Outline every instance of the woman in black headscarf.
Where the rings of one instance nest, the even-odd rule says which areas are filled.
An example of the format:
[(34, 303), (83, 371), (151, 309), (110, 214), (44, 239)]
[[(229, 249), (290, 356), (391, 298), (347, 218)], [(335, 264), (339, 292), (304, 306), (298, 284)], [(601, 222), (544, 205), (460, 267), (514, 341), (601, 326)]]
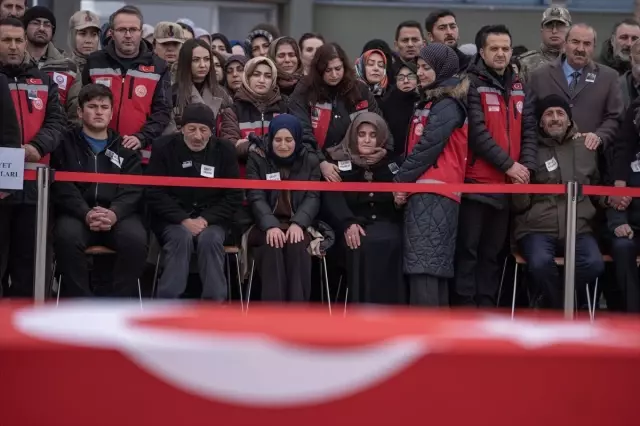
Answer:
[[(311, 266), (311, 255), (306, 251), (311, 239), (307, 230), (313, 223), (320, 208), (320, 196), (317, 191), (259, 190), (247, 190), (247, 199), (250, 205), (255, 224), (249, 232), (248, 240), (262, 284), (262, 301), (310, 301)], [(293, 115), (282, 114), (273, 118), (269, 126), (269, 132), (261, 149), (265, 152), (263, 156), (254, 151), (249, 154), (247, 165), (247, 179), (279, 181), (283, 180), (302, 181), (319, 181), (321, 178), (318, 157), (302, 144), (302, 128), (299, 121)]]
[[(346, 247), (346, 280), (349, 290), (349, 299), (357, 303), (399, 304), (405, 303), (406, 295), (402, 266), (402, 214), (394, 204), (393, 194), (388, 192), (332, 192), (323, 193), (322, 208), (333, 229), (343, 233)], [(363, 112), (353, 120), (342, 143), (327, 150), (330, 157), (339, 167), (342, 181), (368, 183), (392, 182), (398, 167), (388, 156), (378, 160), (371, 155), (377, 150), (381, 150), (390, 136), (389, 130), (383, 118), (373, 112)]]
[[(432, 82), (420, 88), (421, 98), (414, 113), (408, 137), (407, 156), (395, 178), (396, 182), (437, 183), (463, 183), (466, 166), (467, 149), (466, 100), (469, 82), (456, 76), (459, 64), (456, 52), (444, 44), (434, 43), (421, 49), (418, 60), (419, 74), (423, 74), (422, 80)], [(416, 305), (445, 307), (449, 305), (449, 280), (454, 276), (453, 263), (455, 254), (460, 194), (443, 191), (435, 193), (395, 194), (396, 204), (405, 205), (404, 248), (404, 272), (409, 276), (410, 288), (410, 303)]]

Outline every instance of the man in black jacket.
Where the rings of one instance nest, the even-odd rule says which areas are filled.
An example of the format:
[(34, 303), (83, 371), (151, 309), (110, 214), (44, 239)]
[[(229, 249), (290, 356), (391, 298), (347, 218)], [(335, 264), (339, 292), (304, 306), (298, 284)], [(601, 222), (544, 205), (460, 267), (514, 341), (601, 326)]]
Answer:
[[(234, 213), (240, 206), (243, 198), (242, 191), (235, 189), (214, 188), (162, 187), (154, 186), (147, 190), (147, 201), (153, 230), (163, 248), (164, 271), (159, 281), (157, 293), (158, 298), (178, 298), (186, 289), (191, 257), (193, 253), (197, 254), (198, 267), (203, 289), (202, 298), (221, 302), (227, 299), (227, 288), (224, 270), (224, 241)], [(239, 178), (239, 169), (234, 145), (230, 142), (213, 137), (215, 117), (211, 109), (204, 104), (189, 104), (183, 112), (183, 126), (180, 132), (156, 143), (149, 165), (148, 174), (160, 176), (218, 178)]]
[[(120, 184), (108, 184), (57, 182), (52, 185), (52, 199), (56, 208), (55, 237), (54, 241), (58, 270), (62, 273), (64, 280), (63, 295), (74, 297), (89, 297), (93, 295), (89, 281), (89, 266), (85, 250), (91, 245), (103, 245), (116, 251), (113, 278), (114, 295), (124, 297), (134, 297), (138, 279), (142, 274), (147, 253), (146, 232), (137, 212), (143, 189), (139, 186)], [(118, 174), (141, 174), (141, 162), (139, 153), (122, 146), (120, 136), (108, 128), (113, 110), (113, 96), (110, 90), (102, 85), (92, 84), (82, 88), (78, 97), (78, 115), (83, 125), (68, 130), (62, 134), (59, 148), (52, 154), (52, 166), (59, 171)]]
[(425, 26), (426, 38), (429, 43), (441, 43), (446, 45), (453, 49), (458, 57), (459, 61), (459, 67), (458, 72), (465, 72), (471, 61), (471, 57), (465, 54), (458, 49), (459, 35), (459, 28), (457, 24), (456, 17), (453, 11), (444, 9), (432, 12), (425, 20)]
[[(529, 182), (530, 170), (537, 170), (537, 133), (535, 112), (530, 100), (525, 94), (523, 85), (510, 64), (512, 54), (511, 37), (508, 29), (502, 25), (484, 27), (479, 34), (480, 48), (477, 62), (469, 67), (468, 73), (471, 84), (468, 93), (468, 128), (469, 152), (465, 180), (470, 183), (491, 184), (517, 183), (524, 184)], [(504, 248), (508, 233), (509, 205), (507, 196), (486, 194), (465, 194), (460, 207), (455, 273), (455, 304), (463, 306), (475, 306), (488, 307), (497, 305), (495, 299), (498, 290), (500, 265), (499, 256)]]
[[(49, 162), (49, 154), (55, 150), (58, 144), (59, 133), (63, 128), (66, 119), (60, 105), (57, 86), (47, 74), (39, 70), (26, 51), (26, 35), (22, 22), (14, 18), (0, 19), (0, 72), (7, 77), (9, 89), (12, 93), (13, 106), (19, 123), (21, 138), (20, 142), (25, 151), (25, 160), (35, 167), (39, 164), (46, 166)], [(4, 260), (0, 259), (0, 264), (7, 264), (4, 284), (8, 283), (7, 274), (10, 278), (11, 286), (6, 288), (6, 294), (12, 297), (31, 297), (33, 293), (36, 216), (36, 187), (34, 182), (25, 182), (23, 191), (19, 191), (0, 199), (0, 241), (5, 247)]]

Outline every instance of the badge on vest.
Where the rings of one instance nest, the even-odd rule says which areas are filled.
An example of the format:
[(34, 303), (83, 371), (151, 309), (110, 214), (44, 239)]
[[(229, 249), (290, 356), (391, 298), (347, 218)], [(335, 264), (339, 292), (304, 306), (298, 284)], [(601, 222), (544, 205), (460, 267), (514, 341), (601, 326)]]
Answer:
[(215, 168), (211, 166), (203, 165), (201, 167), (201, 176), (209, 178), (214, 178), (214, 172)]
[(424, 131), (424, 127), (422, 123), (418, 123), (415, 127), (414, 130), (414, 134), (417, 136), (422, 136), (422, 135)]
[(192, 161), (185, 161), (182, 163), (182, 167), (183, 169), (192, 167)]
[(500, 106), (488, 106), (488, 111), (491, 112), (500, 112)]
[(523, 110), (523, 103), (522, 101), (518, 101), (516, 104), (516, 108), (519, 113), (522, 114)]
[(545, 162), (545, 165), (548, 171), (551, 172), (557, 169), (558, 168), (558, 164), (556, 159), (554, 158), (551, 159)]
[(29, 100), (33, 100), (38, 99), (37, 90), (38, 89), (28, 89), (27, 95)]
[(145, 97), (147, 94), (147, 88), (143, 85), (139, 85), (135, 87), (135, 94), (139, 97)]
[(60, 89), (65, 90), (67, 89), (67, 76), (64, 75), (56, 72), (54, 72), (53, 75), (53, 79)]
[(96, 84), (100, 84), (109, 88), (111, 88), (111, 78), (97, 78), (96, 80)]
[(121, 168), (123, 163), (123, 158), (118, 156), (117, 154), (112, 151), (108, 149), (105, 151), (105, 155), (109, 158), (110, 158), (111, 162), (112, 163), (118, 167)]
[(266, 180), (269, 181), (281, 181), (280, 173), (278, 172), (274, 172), (276, 173), (270, 173), (266, 174)]
[(594, 73), (588, 73), (585, 79), (585, 80), (587, 83), (591, 83), (595, 82), (596, 76), (596, 74)]
[(640, 160), (635, 160), (637, 161), (631, 162), (631, 168), (634, 173), (636, 173), (640, 172)]
[(352, 164), (350, 160), (347, 160), (343, 161), (338, 161), (338, 167), (340, 171), (351, 171), (352, 169)]
[(43, 102), (41, 99), (37, 98), (35, 99), (34, 99), (32, 103), (33, 103), (34, 108), (38, 110), (42, 110), (44, 106)]
[(487, 105), (500, 105), (500, 101), (497, 94), (492, 93), (488, 93), (485, 97), (485, 101)]
[(388, 165), (388, 167), (392, 174), (394, 174), (394, 175), (398, 173), (400, 169), (399, 169), (398, 165), (394, 162)]

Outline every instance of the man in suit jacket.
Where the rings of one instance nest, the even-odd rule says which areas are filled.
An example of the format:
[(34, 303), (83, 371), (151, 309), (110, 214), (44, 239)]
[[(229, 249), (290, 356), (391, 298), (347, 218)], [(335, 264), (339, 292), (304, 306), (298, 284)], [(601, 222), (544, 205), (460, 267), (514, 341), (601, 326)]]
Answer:
[(586, 136), (585, 143), (589, 149), (596, 149), (602, 144), (606, 147), (614, 140), (623, 108), (623, 104), (619, 88), (617, 72), (609, 67), (594, 62), (593, 58), (596, 41), (596, 31), (586, 24), (577, 24), (572, 26), (567, 34), (564, 54), (554, 61), (535, 70), (532, 74), (527, 88), (533, 101), (545, 98), (552, 94), (558, 94), (568, 101), (572, 114), (580, 132)]

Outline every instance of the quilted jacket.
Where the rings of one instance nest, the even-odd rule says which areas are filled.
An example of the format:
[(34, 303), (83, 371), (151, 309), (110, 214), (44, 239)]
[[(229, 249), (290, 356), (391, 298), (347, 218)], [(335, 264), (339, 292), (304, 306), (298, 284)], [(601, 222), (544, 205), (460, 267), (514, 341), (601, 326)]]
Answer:
[[(453, 278), (453, 262), (455, 251), (459, 203), (445, 196), (426, 193), (419, 193), (411, 195), (405, 208), (404, 245), (404, 273), (409, 274), (427, 274), (444, 278)], [(398, 182), (407, 182), (422, 174), (426, 169), (436, 164), (438, 157), (443, 151), (452, 133), (464, 124), (466, 117), (465, 102), (469, 85), (467, 81), (455, 78), (443, 81), (438, 87), (426, 91), (424, 96), (432, 101), (428, 123), (417, 146), (424, 145), (424, 149), (415, 150), (411, 155), (417, 155), (416, 161), (404, 162), (395, 178)]]

